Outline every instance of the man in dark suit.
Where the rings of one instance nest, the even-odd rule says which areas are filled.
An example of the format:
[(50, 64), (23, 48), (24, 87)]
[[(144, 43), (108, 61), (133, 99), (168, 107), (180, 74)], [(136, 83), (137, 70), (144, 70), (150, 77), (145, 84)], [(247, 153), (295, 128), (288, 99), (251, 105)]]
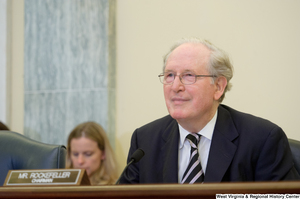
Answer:
[(131, 165), (121, 178), (120, 183), (188, 183), (217, 182), (298, 180), (300, 178), (294, 166), (293, 160), (286, 135), (281, 128), (267, 120), (237, 111), (227, 106), (220, 104), (224, 98), (226, 93), (231, 87), (230, 81), (233, 69), (227, 54), (207, 41), (194, 38), (189, 38), (178, 42), (165, 57), (163, 72), (159, 77), (164, 86), (164, 94), (167, 107), (170, 115), (157, 120), (136, 129), (132, 136), (131, 145), (128, 156), (128, 162), (136, 149), (140, 148), (144, 150), (145, 155), (138, 163)]

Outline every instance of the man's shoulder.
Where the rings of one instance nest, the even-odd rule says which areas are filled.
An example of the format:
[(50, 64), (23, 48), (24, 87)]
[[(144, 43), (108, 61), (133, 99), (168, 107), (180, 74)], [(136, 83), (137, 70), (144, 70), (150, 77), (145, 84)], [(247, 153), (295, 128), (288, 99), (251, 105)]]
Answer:
[(270, 128), (278, 127), (279, 126), (272, 122), (267, 119), (257, 116), (247, 113), (236, 110), (228, 106), (222, 104), (222, 105), (219, 106), (219, 112), (224, 113), (224, 112), (229, 113), (230, 116), (233, 121), (236, 125), (242, 125), (243, 127), (247, 126), (251, 128), (251, 127), (255, 128), (256, 127), (263, 128), (261, 127)]

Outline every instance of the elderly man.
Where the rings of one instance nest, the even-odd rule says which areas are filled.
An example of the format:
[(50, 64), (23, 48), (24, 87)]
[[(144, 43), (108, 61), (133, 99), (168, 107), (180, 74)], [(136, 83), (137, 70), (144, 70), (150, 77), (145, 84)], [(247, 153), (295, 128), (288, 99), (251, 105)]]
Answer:
[(163, 73), (158, 76), (163, 84), (165, 100), (169, 115), (147, 124), (137, 129), (133, 132), (128, 158), (128, 162), (136, 149), (140, 148), (144, 150), (145, 156), (137, 163), (130, 166), (121, 179), (121, 183), (191, 183), (247, 181), (264, 181), (299, 180), (299, 175), (294, 167), (292, 156), (286, 135), (281, 128), (267, 120), (248, 114), (243, 113), (221, 104), (226, 92), (231, 88), (230, 80), (232, 76), (233, 69), (227, 54), (207, 41), (194, 38), (189, 38), (178, 42), (164, 58)]

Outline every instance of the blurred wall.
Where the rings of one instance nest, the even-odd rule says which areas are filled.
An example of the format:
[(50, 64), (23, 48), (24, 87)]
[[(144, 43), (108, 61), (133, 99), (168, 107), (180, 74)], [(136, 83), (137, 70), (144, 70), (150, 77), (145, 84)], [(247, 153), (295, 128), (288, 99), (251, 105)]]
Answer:
[(7, 37), (9, 45), (7, 48), (7, 63), (8, 61), (7, 69), (8, 73), (7, 82), (7, 88), (9, 88), (7, 95), (7, 103), (6, 105), (8, 113), (6, 114), (8, 119), (6, 119), (8, 127), (12, 130), (23, 134), (24, 124), (24, 0), (12, 0), (7, 2), (8, 10), (7, 15), (9, 24), (7, 32), (8, 32)]
[(0, 121), (4, 123), (7, 123), (7, 115), (6, 115), (8, 111), (7, 108), (7, 97), (6, 99), (7, 93), (7, 80), (8, 74), (7, 67), (8, 59), (7, 61), (8, 55), (7, 50), (7, 46), (9, 46), (9, 41), (7, 36), (8, 30), (8, 22), (7, 11), (8, 5), (7, 0), (0, 0), (0, 72), (0, 102)]
[(41, 0), (25, 0), (25, 18), (24, 67), (24, 135), (36, 140), (52, 144), (66, 144), (68, 136), (74, 127), (81, 123), (88, 121), (95, 121), (103, 126), (110, 140), (115, 140), (115, 92), (116, 66), (110, 61), (115, 59), (115, 0), (109, 0)]

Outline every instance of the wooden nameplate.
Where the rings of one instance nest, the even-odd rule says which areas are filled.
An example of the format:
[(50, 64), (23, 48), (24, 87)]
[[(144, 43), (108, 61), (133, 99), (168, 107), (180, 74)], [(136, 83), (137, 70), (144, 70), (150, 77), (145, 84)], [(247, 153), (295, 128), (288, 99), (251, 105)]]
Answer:
[(9, 170), (3, 186), (56, 186), (67, 185), (69, 186), (74, 185), (91, 185), (85, 169), (39, 169), (37, 170)]

